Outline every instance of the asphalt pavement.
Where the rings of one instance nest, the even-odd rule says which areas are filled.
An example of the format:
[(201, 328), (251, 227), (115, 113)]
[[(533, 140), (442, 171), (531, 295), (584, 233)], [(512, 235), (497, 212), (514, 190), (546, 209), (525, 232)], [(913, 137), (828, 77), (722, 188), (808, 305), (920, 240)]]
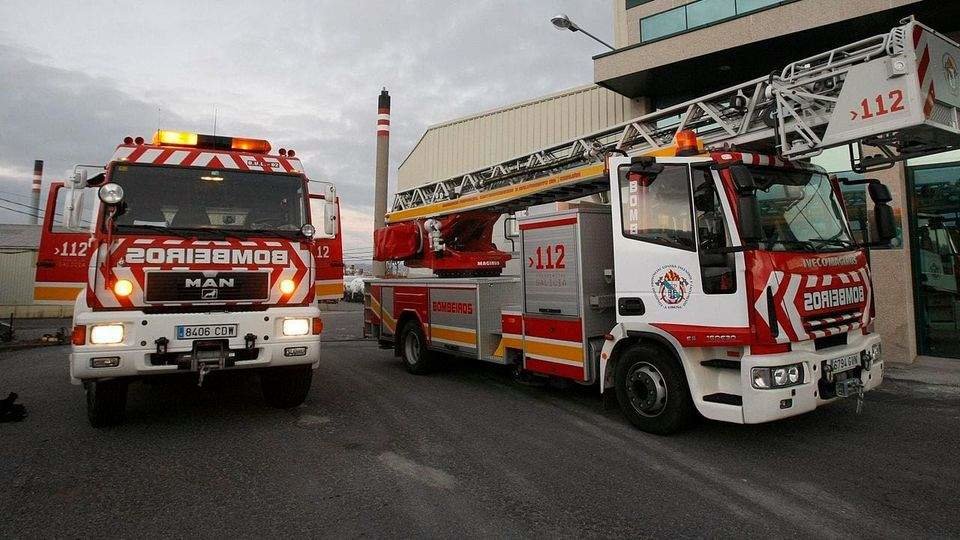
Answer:
[(205, 388), (197, 388), (195, 377), (131, 386), (126, 424), (100, 431), (87, 425), (82, 390), (68, 382), (65, 346), (0, 352), (0, 393), (18, 391), (30, 414), (24, 422), (0, 424), (0, 537), (253, 537), (298, 535), (332, 537), (756, 537), (763, 536), (840, 537), (960, 537), (960, 389), (892, 379), (867, 397), (863, 413), (856, 415), (854, 402), (842, 402), (801, 417), (759, 426), (740, 426), (704, 421), (682, 434), (666, 438), (636, 431), (590, 387), (519, 386), (501, 367), (451, 359), (441, 371), (427, 376), (408, 375), (391, 353), (360, 339), (360, 312), (354, 306), (326, 314), (324, 357), (306, 405), (288, 412), (265, 407), (255, 375), (214, 373)]

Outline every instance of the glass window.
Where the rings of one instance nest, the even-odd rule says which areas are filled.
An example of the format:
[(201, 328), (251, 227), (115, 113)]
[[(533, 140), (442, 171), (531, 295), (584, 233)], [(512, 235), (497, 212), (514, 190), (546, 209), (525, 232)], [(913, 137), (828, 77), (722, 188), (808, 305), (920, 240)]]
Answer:
[(666, 165), (659, 174), (647, 172), (629, 172), (630, 166), (622, 166), (619, 172), (621, 207), (622, 231), (626, 237), (658, 244), (694, 251), (695, 245), (690, 204), (690, 186), (687, 165)]
[(782, 0), (736, 0), (737, 9), (737, 13), (743, 14), (770, 6), (782, 3)]
[(722, 203), (710, 170), (703, 168), (694, 168), (692, 176), (693, 180), (693, 194), (703, 290), (708, 294), (729, 294), (737, 291), (734, 254), (725, 251), (731, 244)]
[(756, 195), (760, 210), (760, 217), (766, 248), (775, 251), (818, 251), (851, 249), (854, 244), (844, 221), (839, 201), (834, 194), (832, 184), (826, 175), (818, 172), (798, 169), (794, 170), (758, 167), (750, 167), (758, 189)]
[(945, 357), (960, 358), (960, 164), (908, 168), (908, 181), (910, 198), (913, 266), (919, 348), (921, 354)]
[(164, 229), (171, 230), (182, 229), (221, 234), (243, 232), (273, 233), (279, 236), (296, 235), (305, 222), (305, 206), (302, 177), (296, 175), (219, 170), (123, 165), (117, 165), (112, 172), (111, 181), (120, 184), (124, 190), (124, 210), (116, 220), (117, 232)]
[(641, 41), (648, 41), (684, 31), (687, 28), (685, 8), (682, 7), (645, 18), (640, 20), (641, 32)]
[(720, 20), (736, 16), (737, 12), (735, 0), (701, 0), (687, 5), (687, 27), (692, 28), (713, 23)]

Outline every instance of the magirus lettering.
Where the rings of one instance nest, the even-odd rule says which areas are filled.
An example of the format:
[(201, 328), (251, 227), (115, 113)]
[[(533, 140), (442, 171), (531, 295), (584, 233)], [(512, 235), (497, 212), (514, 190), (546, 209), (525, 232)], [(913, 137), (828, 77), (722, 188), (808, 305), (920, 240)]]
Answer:
[(249, 265), (271, 265), (286, 266), (288, 262), (288, 252), (284, 250), (253, 249), (207, 248), (149, 248), (131, 247), (126, 251), (125, 260), (126, 264), (210, 264)]

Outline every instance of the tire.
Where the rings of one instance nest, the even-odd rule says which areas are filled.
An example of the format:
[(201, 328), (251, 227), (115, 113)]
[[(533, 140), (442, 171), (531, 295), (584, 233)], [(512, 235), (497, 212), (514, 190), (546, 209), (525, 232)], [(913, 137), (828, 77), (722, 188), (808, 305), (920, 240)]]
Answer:
[(409, 373), (419, 375), (427, 374), (431, 370), (434, 354), (427, 347), (427, 341), (420, 325), (416, 320), (410, 320), (403, 326), (400, 337), (399, 345), (400, 355), (403, 360), (404, 365)]
[(684, 372), (676, 360), (661, 349), (647, 344), (639, 343), (631, 345), (622, 353), (615, 370), (615, 381), (616, 393), (622, 412), (634, 426), (643, 431), (663, 435), (674, 433), (686, 428), (695, 419), (695, 410)]
[(91, 381), (84, 383), (84, 387), (86, 396), (87, 414), (90, 425), (96, 428), (106, 427), (122, 423), (124, 419), (128, 386), (127, 381), (119, 380), (105, 380), (101, 381)]
[(302, 366), (289, 366), (269, 368), (262, 371), (260, 375), (261, 389), (263, 397), (267, 404), (275, 408), (288, 409), (301, 405), (307, 398), (311, 386), (313, 370), (311, 364)]

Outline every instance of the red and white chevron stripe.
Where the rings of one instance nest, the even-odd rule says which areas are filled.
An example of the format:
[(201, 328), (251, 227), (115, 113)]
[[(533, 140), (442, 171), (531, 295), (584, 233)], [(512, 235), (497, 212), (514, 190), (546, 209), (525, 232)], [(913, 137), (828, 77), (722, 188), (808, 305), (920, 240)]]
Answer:
[(189, 167), (199, 167), (215, 169), (230, 169), (234, 170), (291, 173), (304, 173), (303, 168), (299, 159), (286, 156), (255, 154), (250, 153), (149, 145), (119, 145), (113, 155), (110, 162), (122, 162)]

